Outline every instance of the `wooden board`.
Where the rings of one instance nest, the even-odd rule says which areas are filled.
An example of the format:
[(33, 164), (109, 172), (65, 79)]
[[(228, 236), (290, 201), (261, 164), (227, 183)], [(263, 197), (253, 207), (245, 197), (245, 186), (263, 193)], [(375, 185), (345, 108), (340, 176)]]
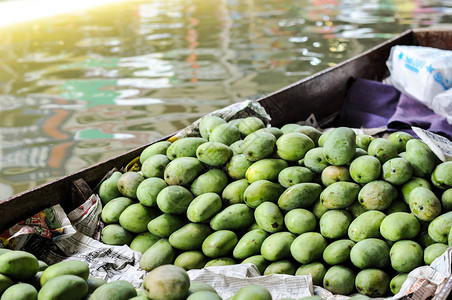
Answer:
[[(288, 123), (306, 119), (311, 113), (315, 114), (317, 120), (322, 120), (332, 116), (340, 109), (344, 101), (347, 90), (352, 80), (359, 77), (376, 80), (380, 80), (388, 74), (386, 63), (391, 47), (395, 45), (420, 45), (452, 50), (452, 28), (447, 29), (407, 31), (357, 56), (347, 60), (342, 63), (294, 83), (259, 100), (260, 104), (265, 108), (272, 118), (272, 125), (277, 126)], [(98, 184), (108, 171), (114, 168), (121, 168), (134, 158), (138, 156), (147, 145), (143, 146), (77, 172), (37, 187), (15, 195), (0, 202), (0, 230), (2, 231), (14, 224), (46, 208), (59, 203), (67, 212), (78, 206)], [(154, 142), (167, 139), (167, 136)]]

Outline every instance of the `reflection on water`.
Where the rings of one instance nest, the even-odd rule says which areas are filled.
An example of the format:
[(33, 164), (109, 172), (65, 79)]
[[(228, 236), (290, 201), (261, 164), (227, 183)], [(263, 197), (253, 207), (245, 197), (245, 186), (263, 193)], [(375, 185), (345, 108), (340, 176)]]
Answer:
[(0, 199), (50, 180), (73, 172), (178, 130), (208, 112), (241, 100), (258, 98), (313, 73), (334, 65), (375, 45), (409, 28), (442, 23), (452, 23), (452, 3), (443, 1), (381, 0), (180, 0), (129, 1), (0, 29)]

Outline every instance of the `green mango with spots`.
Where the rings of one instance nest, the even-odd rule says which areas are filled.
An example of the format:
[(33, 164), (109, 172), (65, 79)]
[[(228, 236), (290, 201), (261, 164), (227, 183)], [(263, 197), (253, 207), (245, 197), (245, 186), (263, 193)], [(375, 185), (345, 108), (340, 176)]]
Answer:
[(346, 127), (341, 127), (333, 129), (326, 139), (323, 147), (323, 151), (326, 161), (332, 165), (343, 165), (351, 161), (355, 153), (356, 149), (356, 136), (355, 132), (351, 129)]
[(303, 161), (304, 166), (310, 169), (312, 172), (317, 173), (322, 173), (324, 169), (330, 165), (330, 164), (326, 159), (324, 153), (324, 151), (322, 147), (319, 147), (311, 149), (305, 154)]
[(254, 217), (258, 226), (262, 229), (270, 233), (277, 232), (282, 230), (284, 226), (284, 216), (282, 212), (278, 206), (272, 202), (264, 202), (256, 208), (254, 213)]
[(196, 157), (196, 151), (198, 147), (202, 144), (207, 142), (207, 140), (203, 138), (197, 137), (186, 137), (177, 140), (172, 143), (168, 148), (166, 153), (167, 157), (171, 160), (182, 157)]
[(216, 116), (205, 116), (200, 120), (199, 129), (201, 137), (205, 139), (209, 139), (210, 135), (214, 128), (222, 124), (226, 123), (226, 121)]
[(263, 180), (276, 181), (280, 172), (284, 169), (288, 167), (287, 161), (280, 159), (266, 158), (253, 163), (246, 171), (245, 176), (249, 183), (252, 183), (259, 180)]
[(400, 273), (392, 278), (389, 285), (391, 291), (394, 295), (398, 293), (403, 284), (406, 280), (408, 276), (408, 274), (406, 273)]
[(265, 231), (261, 229), (256, 229), (246, 233), (246, 234), (242, 236), (233, 250), (233, 254), (234, 258), (239, 259), (245, 259), (254, 255), (259, 255), (262, 244), (269, 234)]
[(265, 126), (264, 122), (260, 119), (256, 117), (247, 117), (242, 120), (239, 125), (238, 128), (240, 132), (243, 136), (246, 136), (251, 134), (260, 129), (264, 128)]
[(273, 134), (266, 132), (254, 132), (246, 136), (242, 145), (242, 150), (247, 159), (251, 161), (257, 161), (261, 159), (269, 157), (274, 151), (276, 142), (276, 138)]
[(212, 233), (203, 241), (202, 246), (202, 252), (208, 257), (213, 258), (217, 258), (230, 255), (233, 251), (234, 248), (238, 242), (238, 238), (236, 234), (229, 230), (220, 230)]
[(161, 154), (157, 154), (148, 158), (142, 165), (141, 167), (141, 171), (144, 177), (149, 178), (153, 177), (164, 178), (164, 171), (166, 167), (170, 162), (171, 160), (165, 155)]
[(206, 193), (215, 193), (220, 195), (228, 183), (228, 178), (226, 173), (219, 169), (211, 169), (198, 177), (192, 182), (191, 187), (191, 191), (194, 196), (199, 196)]
[(361, 214), (353, 220), (348, 229), (348, 235), (351, 240), (358, 242), (370, 238), (377, 238), (381, 237), (380, 228), (382, 221), (387, 217), (383, 212), (374, 210), (370, 210), (365, 212)]
[(341, 181), (333, 183), (325, 188), (320, 195), (320, 200), (322, 204), (325, 208), (332, 209), (343, 209), (348, 207), (355, 202), (360, 191), (360, 187), (357, 183)]
[(359, 192), (358, 197), (359, 202), (365, 209), (370, 210), (384, 210), (388, 208), (397, 197), (398, 193), (396, 188), (391, 184), (385, 181), (381, 180), (376, 180), (368, 183), (363, 186)]
[(165, 169), (164, 174), (164, 179), (168, 185), (188, 185), (204, 171), (204, 167), (198, 159), (193, 157), (180, 157), (182, 158), (177, 158), (170, 162)]
[(416, 177), (412, 177), (409, 181), (402, 185), (401, 190), (403, 199), (408, 205), (410, 201), (410, 195), (412, 191), (413, 190), (418, 187), (423, 187), (431, 190), (431, 186), (429, 182), (423, 178)]
[(414, 138), (408, 133), (400, 131), (390, 134), (387, 138), (389, 142), (390, 141), (396, 148), (398, 153), (400, 153), (406, 151), (406, 143), (410, 140)]
[(289, 211), (296, 208), (309, 208), (317, 200), (319, 196), (322, 191), (322, 187), (318, 184), (314, 183), (300, 183), (290, 187), (284, 191), (281, 195), (278, 200), (278, 206), (285, 211)]
[(389, 287), (390, 279), (388, 274), (382, 270), (378, 269), (367, 269), (359, 272), (356, 277), (355, 281), (355, 285), (357, 290), (360, 294), (366, 295), (372, 297), (381, 297), (385, 295)]
[(231, 178), (235, 180), (244, 179), (245, 177), (246, 172), (248, 169), (253, 163), (252, 161), (248, 160), (244, 154), (239, 154), (231, 157), (231, 158), (227, 163), (225, 167), (225, 171)]
[(249, 182), (245, 179), (241, 179), (232, 182), (227, 185), (224, 189), (222, 193), (222, 197), (223, 204), (225, 207), (233, 204), (242, 203), (244, 202), (244, 194), (245, 190), (249, 187)]
[(211, 228), (207, 224), (197, 223), (189, 223), (172, 233), (169, 238), (169, 242), (172, 247), (182, 250), (196, 250), (200, 249), (204, 241), (212, 232)]
[(142, 164), (150, 157), (159, 154), (166, 155), (166, 154), (168, 147), (172, 144), (168, 141), (161, 141), (151, 145), (144, 149), (140, 155), (140, 163)]
[(417, 218), (413, 214), (405, 212), (397, 212), (389, 215), (385, 217), (381, 223), (380, 228), (381, 235), (387, 240), (395, 242), (399, 240), (410, 240), (415, 238), (419, 234), (420, 230), (420, 224)]
[(432, 150), (425, 143), (420, 140), (416, 139), (410, 139), (406, 144), (406, 152), (404, 158), (412, 164), (414, 176), (423, 177), (430, 176), (435, 167), (436, 157)]
[(214, 142), (218, 142), (226, 145), (229, 146), (240, 139), (241, 138), (241, 134), (239, 130), (236, 126), (226, 123), (225, 124), (221, 124), (215, 127), (212, 131), (209, 137), (209, 141)]
[(136, 198), (136, 195), (137, 189), (141, 182), (145, 180), (143, 176), (136, 172), (126, 172), (120, 176), (117, 182), (119, 192), (123, 195), (130, 198)]
[(292, 133), (287, 133), (281, 136), (276, 142), (276, 152), (278, 156), (285, 160), (292, 161), (297, 161), (303, 158), (307, 151), (315, 147), (315, 143), (307, 135), (297, 132), (290, 132)]
[(449, 234), (451, 230), (452, 226), (452, 212), (447, 212), (437, 217), (429, 223), (428, 228), (428, 233), (431, 238), (436, 242), (443, 243), (447, 243), (448, 241)]
[(391, 142), (386, 139), (382, 138), (377, 138), (371, 142), (367, 150), (369, 155), (376, 157), (383, 165), (387, 160), (397, 157), (398, 155), (396, 147)]
[(325, 249), (323, 253), (323, 258), (326, 263), (330, 265), (334, 265), (343, 264), (347, 263), (350, 259), (350, 254), (351, 250), (356, 243), (348, 239), (340, 239), (342, 240), (337, 240), (329, 244)]
[(400, 273), (408, 273), (414, 269), (420, 266), (424, 263), (423, 254), (423, 250), (421, 246), (417, 243), (413, 241), (409, 240), (402, 240), (393, 244), (390, 250), (390, 255), (389, 255), (392, 268)]
[(301, 275), (309, 275), (309, 273), (312, 277), (313, 284), (316, 285), (321, 286), (325, 275), (327, 270), (323, 264), (319, 262), (315, 262), (311, 263), (302, 265), (297, 269), (295, 274), (296, 276)]
[(348, 295), (354, 290), (355, 286), (355, 278), (356, 276), (353, 270), (347, 267), (341, 265), (337, 265), (331, 267), (326, 273), (323, 280), (323, 287), (325, 288), (334, 294)]
[(213, 230), (233, 230), (242, 229), (246, 228), (250, 226), (254, 223), (254, 214), (252, 209), (247, 205), (243, 203), (237, 203), (239, 204), (234, 204), (227, 207), (215, 215), (210, 221), (210, 225)]
[(401, 185), (409, 181), (412, 177), (413, 173), (413, 169), (411, 165), (408, 161), (403, 158), (394, 158), (385, 162), (382, 167), (382, 171), (383, 179), (395, 185)]
[(380, 161), (376, 158), (372, 156), (368, 155), (364, 155), (357, 158), (352, 161), (349, 168), (350, 174), (354, 181), (358, 183), (364, 184), (372, 181), (377, 179), (380, 175), (381, 171), (381, 165)]
[(449, 246), (447, 244), (441, 243), (436, 243), (429, 246), (424, 249), (424, 260), (425, 264), (430, 265), (434, 260), (440, 256), (447, 250)]
[(144, 252), (140, 260), (140, 268), (146, 271), (150, 271), (160, 266), (173, 263), (176, 257), (176, 251), (171, 245), (167, 239), (160, 239)]
[(216, 142), (208, 142), (203, 144), (202, 144), (197, 148), (196, 152), (196, 156), (201, 162), (206, 164), (210, 166), (221, 166), (227, 163), (232, 156), (234, 152), (228, 146), (222, 143)]
[(431, 180), (433, 184), (437, 187), (441, 189), (447, 189), (452, 188), (452, 161), (447, 161), (449, 162), (444, 162), (436, 166), (431, 176)]
[(434, 193), (430, 190), (426, 188), (422, 187), (414, 188), (410, 194), (410, 202), (409, 204), (411, 212), (419, 219), (423, 221), (430, 221), (440, 215), (441, 211), (441, 203)]
[(375, 138), (369, 135), (363, 134), (360, 134), (356, 135), (356, 146), (359, 148), (367, 151), (370, 143), (375, 139)]
[(349, 168), (345, 166), (328, 166), (323, 170), (321, 174), (321, 178), (322, 184), (326, 187), (332, 184), (333, 183), (341, 181), (351, 181), (352, 179), (350, 175)]

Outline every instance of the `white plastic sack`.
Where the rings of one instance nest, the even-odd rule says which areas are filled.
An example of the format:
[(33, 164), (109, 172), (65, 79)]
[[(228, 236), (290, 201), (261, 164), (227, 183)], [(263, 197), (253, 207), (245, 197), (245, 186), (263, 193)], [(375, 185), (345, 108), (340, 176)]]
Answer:
[(446, 118), (448, 123), (452, 125), (452, 88), (451, 88), (437, 95), (433, 98), (432, 105), (432, 109), (435, 113), (440, 115)]
[[(432, 104), (435, 96), (448, 90), (452, 87), (452, 51), (436, 49), (436, 48), (413, 46), (394, 46), (391, 50), (390, 56), (387, 63), (388, 68), (391, 74), (391, 81), (394, 86), (403, 93), (411, 97), (420, 101), (436, 112)], [(452, 99), (448, 96), (448, 104), (444, 106), (444, 98), (441, 99), (441, 107), (448, 107), (447, 111), (443, 111), (443, 116), (452, 115)]]

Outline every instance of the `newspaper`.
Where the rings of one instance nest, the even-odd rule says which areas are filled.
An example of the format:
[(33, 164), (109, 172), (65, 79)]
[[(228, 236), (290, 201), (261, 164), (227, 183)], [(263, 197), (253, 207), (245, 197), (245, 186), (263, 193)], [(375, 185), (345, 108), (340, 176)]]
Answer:
[[(100, 216), (102, 206), (99, 196), (94, 194), (84, 203), (66, 215), (61, 207), (57, 205), (47, 209), (24, 221), (20, 222), (4, 232), (0, 236), (0, 247), (7, 247), (13, 249), (22, 249), (33, 253), (40, 259), (50, 264), (66, 260), (82, 260), (90, 264), (90, 276), (102, 278), (108, 281), (125, 280), (130, 282), (137, 288), (141, 288), (143, 279), (146, 273), (139, 268), (141, 253), (132, 250), (127, 246), (109, 246), (98, 241), (101, 227)], [(191, 280), (204, 282), (213, 286), (221, 297), (226, 299), (241, 287), (250, 284), (261, 285), (268, 289), (275, 300), (285, 297), (297, 299), (312, 295), (317, 295), (325, 299), (332, 300), (350, 299), (350, 296), (335, 295), (320, 286), (313, 286), (311, 276), (297, 276), (278, 274), (262, 276), (254, 265), (240, 265), (210, 267), (199, 270), (192, 270), (188, 272)], [(399, 299), (417, 299), (422, 300), (430, 298), (441, 300), (445, 300), (452, 288), (451, 264), (452, 260), (452, 247), (429, 266), (422, 266), (410, 272), (408, 278), (397, 295), (386, 299), (392, 300)], [(232, 105), (232, 111), (227, 109), (220, 110), (219, 116), (237, 117), (254, 115), (265, 119), (269, 117), (258, 103), (251, 101), (244, 102)], [(412, 128), (424, 140), (441, 159), (441, 152), (444, 156), (444, 160), (450, 159), (452, 151), (451, 143), (421, 129)], [(196, 126), (195, 122), (189, 129), (181, 131), (185, 134), (192, 132)], [(316, 120), (308, 120), (311, 124)], [(218, 111), (212, 114), (217, 115)]]
[(452, 160), (452, 142), (446, 138), (442, 136), (438, 135), (426, 130), (416, 127), (411, 127), (416, 134), (420, 137), (420, 139), (424, 141), (436, 155), (443, 162)]

